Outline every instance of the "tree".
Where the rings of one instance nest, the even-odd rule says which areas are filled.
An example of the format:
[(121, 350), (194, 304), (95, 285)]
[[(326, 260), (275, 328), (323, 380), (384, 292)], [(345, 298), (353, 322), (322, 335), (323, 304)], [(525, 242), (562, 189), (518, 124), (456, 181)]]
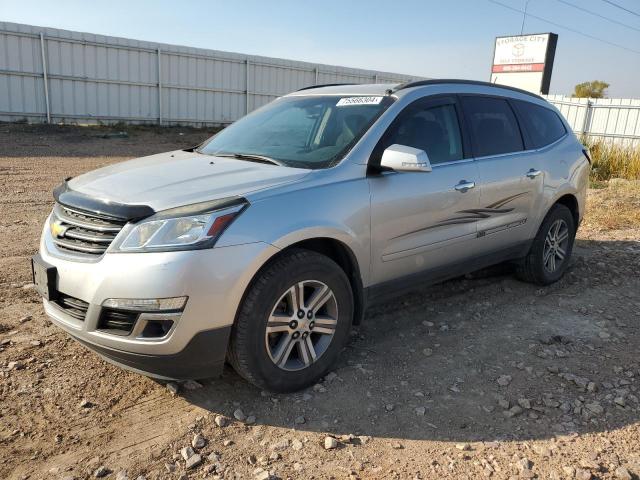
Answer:
[(584, 98), (604, 98), (606, 95), (606, 89), (611, 85), (603, 81), (597, 80), (581, 83), (575, 86), (574, 90), (573, 97)]

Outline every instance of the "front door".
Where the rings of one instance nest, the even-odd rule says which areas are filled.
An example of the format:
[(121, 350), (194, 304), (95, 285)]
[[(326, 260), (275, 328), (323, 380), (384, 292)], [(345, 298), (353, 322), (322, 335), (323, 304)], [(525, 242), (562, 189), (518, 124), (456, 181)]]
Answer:
[(372, 248), (372, 281), (377, 284), (463, 260), (472, 256), (477, 233), (477, 217), (473, 212), (479, 205), (478, 172), (476, 162), (463, 154), (463, 144), (459, 121), (460, 114), (455, 97), (439, 97), (435, 99), (427, 97), (408, 106), (391, 125), (374, 151), (370, 164), (378, 163), (383, 150), (394, 143), (424, 150), (428, 154), (432, 167), (432, 172), (384, 172), (370, 175)]

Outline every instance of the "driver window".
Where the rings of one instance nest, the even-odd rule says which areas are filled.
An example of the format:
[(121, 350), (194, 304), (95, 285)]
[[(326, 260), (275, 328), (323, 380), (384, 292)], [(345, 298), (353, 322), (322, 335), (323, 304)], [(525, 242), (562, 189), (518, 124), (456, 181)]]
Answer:
[(431, 164), (436, 164), (463, 159), (463, 153), (460, 129), (454, 105), (447, 104), (433, 107), (413, 106), (402, 112), (386, 133), (381, 151), (394, 144), (398, 144), (420, 149), (427, 153)]

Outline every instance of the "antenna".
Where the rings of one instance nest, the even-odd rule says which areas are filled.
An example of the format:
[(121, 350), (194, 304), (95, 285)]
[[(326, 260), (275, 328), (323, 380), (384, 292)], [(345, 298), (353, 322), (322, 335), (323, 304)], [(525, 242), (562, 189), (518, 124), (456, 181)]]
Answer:
[(524, 27), (526, 19), (528, 5), (531, 0), (526, 0), (525, 6), (524, 9), (520, 35), (523, 35)]

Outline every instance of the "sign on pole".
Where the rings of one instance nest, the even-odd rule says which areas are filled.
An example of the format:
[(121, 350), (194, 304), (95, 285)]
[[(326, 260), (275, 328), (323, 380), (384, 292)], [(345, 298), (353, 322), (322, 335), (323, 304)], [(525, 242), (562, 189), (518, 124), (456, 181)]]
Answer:
[(497, 37), (495, 41), (494, 55), (490, 82), (519, 88), (536, 93), (548, 94), (558, 35), (553, 33), (543, 33), (504, 37)]

